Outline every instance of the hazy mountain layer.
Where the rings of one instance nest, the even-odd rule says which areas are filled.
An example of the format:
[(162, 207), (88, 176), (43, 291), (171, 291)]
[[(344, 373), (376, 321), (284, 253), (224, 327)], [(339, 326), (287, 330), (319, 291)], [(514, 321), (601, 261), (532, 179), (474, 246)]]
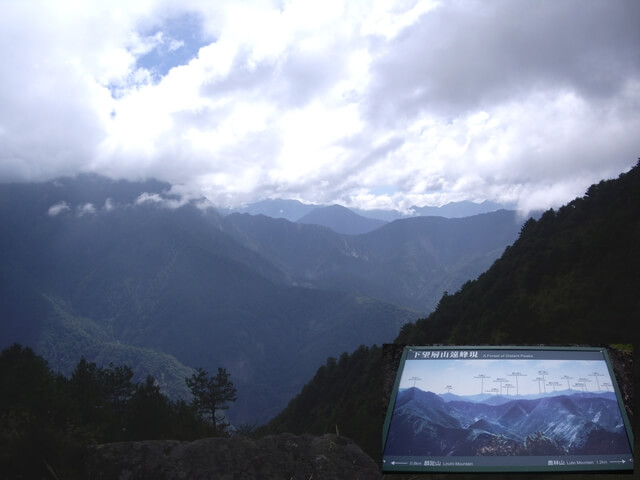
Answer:
[(246, 213), (252, 215), (264, 215), (273, 218), (282, 218), (294, 222), (320, 206), (313, 204), (305, 204), (296, 200), (284, 199), (267, 199), (240, 207), (220, 210), (223, 214), (227, 215), (233, 213)]
[(224, 230), (248, 248), (271, 260), (295, 283), (316, 288), (335, 289), (372, 297), (425, 312), (433, 310), (444, 291), (455, 291), (466, 281), (475, 278), (487, 268), (517, 236), (521, 224), (513, 211), (502, 211), (460, 219), (448, 219), (436, 217), (420, 217), (397, 220), (368, 233), (355, 236), (338, 234), (331, 230), (320, 226), (295, 224), (282, 219), (277, 220), (264, 216), (233, 214), (223, 218)]
[(299, 223), (320, 225), (329, 228), (338, 233), (350, 235), (356, 235), (370, 232), (382, 226), (387, 222), (377, 219), (369, 218), (359, 215), (348, 209), (339, 205), (334, 205), (330, 206), (316, 208), (296, 221)]
[[(368, 219), (374, 219), (386, 222), (416, 216), (437, 216), (449, 218), (459, 218), (492, 212), (502, 209), (512, 209), (513, 206), (487, 201), (476, 203), (469, 201), (452, 202), (441, 206), (412, 206), (406, 214), (396, 210), (365, 209), (349, 208), (352, 212)], [(221, 209), (221, 213), (227, 215), (233, 213), (248, 213), (252, 215), (263, 215), (275, 218), (282, 218), (295, 222), (317, 209), (324, 209), (329, 205), (306, 204), (296, 200), (274, 199), (267, 199), (240, 207)]]
[(169, 194), (170, 185), (158, 182), (116, 182), (92, 175), (43, 183), (0, 185), (0, 221), (5, 232), (0, 240), (0, 317), (4, 347), (15, 341), (36, 347), (59, 370), (67, 372), (83, 354), (88, 360), (132, 364), (139, 379), (151, 372), (173, 396), (187, 396), (184, 379), (197, 365), (213, 371), (220, 365), (228, 369), (238, 388), (238, 401), (228, 413), (234, 422), (265, 421), (276, 414), (329, 356), (394, 338), (401, 326), (433, 308), (444, 290), (454, 290), (465, 281), (480, 274), (516, 236), (519, 225), (512, 212), (503, 211), (465, 219), (417, 218), (398, 220), (364, 235), (341, 235), (325, 227), (292, 223), (283, 219), (238, 214), (222, 217), (213, 210), (202, 210)]
[(460, 401), (497, 405), (509, 402), (515, 400), (531, 400), (553, 396), (566, 395), (576, 395), (585, 397), (590, 396), (598, 396), (611, 399), (616, 399), (614, 392), (602, 392), (598, 393), (590, 392), (586, 392), (582, 390), (566, 389), (565, 390), (551, 391), (543, 393), (522, 395), (509, 394), (509, 395), (501, 394), (480, 394), (465, 396), (456, 395), (451, 393), (438, 394), (445, 402)]
[(214, 371), (219, 365), (228, 368), (238, 389), (238, 400), (228, 415), (236, 422), (264, 421), (277, 413), (328, 356), (350, 351), (360, 345), (383, 342), (397, 334), (401, 324), (416, 318), (416, 312), (366, 296), (337, 290), (313, 289), (292, 285), (287, 274), (266, 257), (246, 247), (219, 229), (220, 217), (213, 211), (204, 212), (188, 204), (178, 208), (177, 200), (166, 195), (167, 185), (150, 182), (138, 184), (113, 182), (95, 176), (40, 184), (0, 185), (0, 219), (5, 233), (0, 240), (0, 318), (2, 330), (2, 348), (16, 341), (38, 348), (57, 370), (68, 372), (82, 355), (93, 361), (132, 364), (139, 378), (151, 372), (174, 397), (187, 395), (184, 379), (196, 365)]

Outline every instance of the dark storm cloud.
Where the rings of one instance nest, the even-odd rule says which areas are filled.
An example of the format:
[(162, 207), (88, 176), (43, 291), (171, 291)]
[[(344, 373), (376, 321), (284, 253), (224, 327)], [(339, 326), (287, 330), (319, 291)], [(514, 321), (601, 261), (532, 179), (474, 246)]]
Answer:
[(637, 78), (640, 71), (640, 27), (640, 2), (632, 0), (618, 1), (583, 1), (551, 0), (520, 2), (503, 0), (484, 2), (445, 2), (438, 8), (427, 14), (384, 47), (374, 66), (369, 108), (372, 113), (380, 118), (399, 115), (412, 115), (424, 110), (445, 115), (456, 115), (471, 109), (482, 108), (536, 91), (569, 89), (584, 97), (595, 100), (612, 98), (621, 90), (630, 76)]

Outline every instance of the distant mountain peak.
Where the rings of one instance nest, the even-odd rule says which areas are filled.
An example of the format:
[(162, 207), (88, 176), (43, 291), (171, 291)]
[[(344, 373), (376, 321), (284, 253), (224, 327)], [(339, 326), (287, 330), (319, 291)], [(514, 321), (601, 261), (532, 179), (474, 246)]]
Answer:
[(219, 209), (223, 214), (238, 213), (247, 213), (253, 215), (264, 215), (273, 218), (282, 218), (294, 222), (308, 213), (312, 210), (318, 207), (318, 205), (303, 203), (297, 200), (291, 199), (266, 199), (237, 208), (227, 209)]
[(479, 203), (469, 201), (453, 202), (440, 206), (412, 206), (407, 213), (396, 210), (352, 208), (343, 207), (339, 205), (311, 204), (304, 203), (298, 200), (276, 198), (263, 200), (238, 207), (230, 208), (217, 208), (220, 212), (226, 215), (232, 213), (248, 213), (252, 215), (260, 214), (274, 218), (282, 218), (295, 222), (314, 210), (332, 207), (336, 210), (343, 208), (368, 219), (374, 219), (389, 222), (399, 219), (417, 216), (439, 216), (447, 218), (461, 218), (485, 213), (489, 213), (504, 209), (514, 210), (515, 206), (486, 201)]
[(335, 204), (329, 206), (316, 208), (298, 220), (296, 223), (321, 225), (331, 229), (338, 233), (345, 234), (356, 235), (370, 232), (386, 224), (383, 220), (368, 218), (355, 213), (347, 208), (340, 205)]
[(486, 200), (479, 203), (468, 201), (451, 202), (438, 207), (432, 206), (424, 206), (422, 207), (414, 206), (410, 209), (415, 215), (424, 216), (440, 216), (450, 218), (459, 218), (476, 215), (484, 213), (488, 213), (503, 209), (513, 209), (513, 206), (496, 203), (491, 201)]

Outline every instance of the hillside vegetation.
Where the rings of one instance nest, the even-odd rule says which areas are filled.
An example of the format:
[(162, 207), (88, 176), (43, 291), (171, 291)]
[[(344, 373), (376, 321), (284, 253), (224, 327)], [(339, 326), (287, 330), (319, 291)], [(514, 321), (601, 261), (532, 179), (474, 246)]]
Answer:
[[(602, 344), (606, 342), (628, 342), (640, 313), (640, 197), (640, 163), (614, 180), (603, 181), (589, 188), (585, 195), (556, 210), (549, 210), (538, 220), (530, 219), (524, 225), (516, 242), (477, 280), (467, 282), (457, 293), (444, 295), (433, 313), (427, 317), (405, 326), (395, 340), (396, 344)], [(321, 433), (331, 431), (338, 424), (342, 434), (354, 439), (374, 458), (381, 458), (381, 383), (382, 357), (380, 348), (361, 349), (342, 355), (339, 362), (331, 358), (286, 408), (264, 430)], [(315, 415), (308, 412), (321, 412), (324, 423)]]
[(3, 478), (81, 478), (86, 448), (97, 443), (131, 440), (166, 439), (190, 440), (213, 434), (207, 422), (192, 406), (181, 400), (174, 401), (162, 394), (156, 381), (151, 375), (141, 382), (132, 381), (133, 373), (130, 367), (111, 364), (104, 368), (80, 358), (68, 378), (53, 372), (45, 360), (28, 347), (15, 344), (0, 352), (0, 377), (2, 381), (0, 393), (0, 469)]
[(151, 373), (172, 398), (189, 398), (183, 380), (198, 366), (214, 370), (219, 364), (229, 368), (237, 382), (240, 397), (230, 414), (234, 423), (265, 421), (277, 413), (329, 355), (356, 348), (361, 342), (376, 343), (396, 335), (401, 325), (419, 315), (407, 308), (353, 293), (295, 286), (272, 261), (242, 245), (219, 228), (220, 217), (213, 211), (202, 211), (192, 205), (170, 208), (137, 199), (160, 196), (166, 185), (153, 183), (133, 184), (96, 177), (78, 178), (42, 184), (0, 185), (0, 222), (4, 229), (0, 241), (0, 327), (3, 332), (0, 349), (18, 341), (46, 357), (53, 369), (68, 375), (81, 355), (102, 365), (113, 362), (132, 366), (137, 381)]
[(211, 370), (223, 364), (235, 378), (239, 396), (228, 417), (235, 424), (265, 422), (281, 411), (327, 358), (358, 347), (387, 341), (396, 336), (402, 325), (432, 310), (444, 290), (452, 290), (484, 271), (515, 238), (520, 227), (512, 212), (502, 211), (464, 219), (414, 218), (395, 221), (365, 235), (342, 235), (319, 225), (305, 225), (259, 215), (235, 214), (223, 218), (214, 210), (183, 202), (167, 193), (171, 185), (151, 181), (142, 183), (116, 182), (93, 174), (41, 183), (0, 185), (0, 311), (0, 349), (16, 342), (32, 347), (57, 371), (69, 375), (81, 355), (102, 366), (112, 362), (130, 365), (138, 382), (151, 373), (171, 399), (189, 398), (183, 379), (200, 366)]
[(454, 295), (445, 295), (432, 315), (404, 328), (395, 342), (402, 343), (446, 342), (451, 343), (479, 342), (486, 343), (576, 343), (605, 342), (614, 343), (627, 338), (640, 311), (640, 203), (640, 161), (632, 170), (615, 180), (604, 181), (590, 187), (584, 196), (576, 199), (556, 211), (551, 208), (538, 220), (529, 219), (523, 226), (518, 240), (483, 274), (476, 281), (468, 282)]

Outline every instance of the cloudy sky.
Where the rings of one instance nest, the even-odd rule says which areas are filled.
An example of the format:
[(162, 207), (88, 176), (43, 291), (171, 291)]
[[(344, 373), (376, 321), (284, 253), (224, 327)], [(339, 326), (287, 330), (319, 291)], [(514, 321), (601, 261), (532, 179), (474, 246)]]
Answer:
[(0, 181), (46, 180), (80, 172), (95, 172), (115, 178), (140, 179), (153, 177), (173, 183), (175, 193), (208, 198), (217, 205), (234, 205), (274, 197), (369, 208), (404, 208), (463, 200), (516, 203), (523, 210), (560, 205), (584, 192), (591, 183), (614, 177), (634, 164), (640, 153), (640, 2), (633, 0), (374, 1), (370, 0), (276, 1), (144, 0), (76, 1), (0, 0)]
[(399, 388), (407, 388), (415, 386), (423, 390), (440, 394), (449, 392), (460, 395), (473, 395), (483, 393), (498, 394), (502, 387), (502, 394), (515, 394), (526, 395), (570, 389), (592, 391), (614, 391), (605, 361), (583, 360), (469, 360), (436, 360), (432, 361), (416, 360), (406, 360)]

